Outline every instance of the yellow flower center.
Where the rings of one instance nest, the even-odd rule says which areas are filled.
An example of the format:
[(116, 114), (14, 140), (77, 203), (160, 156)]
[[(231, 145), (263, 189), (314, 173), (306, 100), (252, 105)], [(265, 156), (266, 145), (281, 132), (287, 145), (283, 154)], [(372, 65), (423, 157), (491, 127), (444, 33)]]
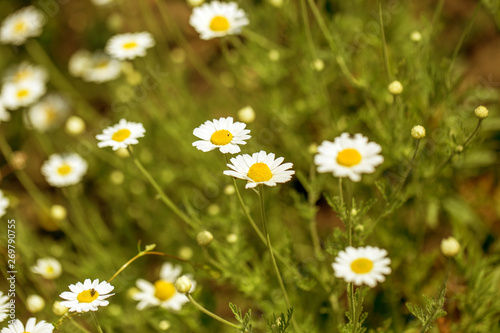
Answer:
[(337, 163), (343, 166), (347, 167), (351, 167), (356, 165), (360, 163), (362, 159), (361, 155), (357, 150), (352, 148), (347, 148), (349, 149), (345, 149), (338, 153), (337, 158)]
[(47, 266), (46, 269), (46, 273), (49, 274), (53, 274), (54, 272), (54, 268), (51, 266)]
[(255, 182), (263, 182), (267, 181), (271, 179), (273, 175), (270, 169), (267, 164), (263, 163), (254, 163), (249, 169), (248, 173), (248, 177), (252, 179)]
[(57, 172), (58, 174), (63, 176), (69, 174), (72, 170), (72, 169), (69, 165), (65, 164), (61, 166), (57, 169)]
[(165, 301), (171, 298), (175, 295), (176, 291), (174, 284), (163, 280), (159, 280), (154, 283), (155, 291), (155, 292), (154, 296), (161, 301)]
[(368, 273), (372, 270), (373, 266), (373, 262), (369, 259), (364, 258), (360, 258), (355, 260), (351, 263), (351, 270), (355, 273), (360, 274), (364, 274)]
[(131, 134), (131, 131), (128, 129), (121, 129), (117, 131), (112, 135), (112, 140), (119, 142), (121, 142), (128, 138)]
[(14, 26), (14, 31), (18, 33), (22, 32), (26, 29), (26, 25), (24, 21), (18, 21)]
[(17, 91), (17, 97), (19, 98), (23, 98), (28, 96), (29, 94), (29, 90), (27, 89), (22, 89)]
[(215, 145), (225, 145), (229, 143), (230, 143), (233, 138), (233, 135), (227, 130), (219, 130), (215, 132), (211, 135), (210, 141)]
[(137, 43), (135, 42), (128, 42), (124, 44), (123, 43), (123, 48), (126, 49), (131, 49), (137, 47)]
[(226, 31), (228, 30), (230, 26), (229, 22), (226, 17), (220, 16), (215, 16), (212, 20), (210, 24), (210, 28), (212, 31), (223, 32), (221, 31)]
[(51, 122), (56, 118), (56, 114), (57, 114), (55, 110), (52, 108), (48, 108), (46, 111), (46, 117), (49, 122)]
[(24, 79), (28, 78), (31, 74), (32, 73), (28, 70), (23, 70), (16, 72), (16, 74), (14, 76), (14, 81), (17, 82), (22, 81)]
[(83, 303), (90, 303), (97, 299), (99, 295), (99, 294), (96, 290), (92, 288), (93, 289), (81, 291), (77, 296), (77, 298), (78, 302)]
[(94, 67), (97, 69), (103, 69), (107, 67), (109, 65), (109, 61), (105, 60), (101, 61), (100, 61), (96, 63), (95, 63)]

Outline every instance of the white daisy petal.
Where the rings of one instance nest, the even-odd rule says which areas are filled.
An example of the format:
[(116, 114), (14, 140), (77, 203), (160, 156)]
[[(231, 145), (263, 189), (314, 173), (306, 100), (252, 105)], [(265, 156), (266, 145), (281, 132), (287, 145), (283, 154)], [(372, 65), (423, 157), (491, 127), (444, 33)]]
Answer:
[(136, 139), (143, 137), (145, 133), (145, 130), (142, 124), (138, 123), (129, 122), (124, 119), (121, 119), (118, 124), (104, 129), (103, 133), (96, 136), (99, 141), (98, 146), (99, 148), (111, 146), (113, 150), (117, 150), (120, 148), (126, 148), (130, 145), (137, 144), (138, 140)]
[(129, 59), (133, 59), (137, 57), (145, 57), (147, 49), (153, 47), (155, 44), (155, 40), (149, 32), (141, 32), (137, 33), (128, 33), (116, 35), (110, 38), (107, 43), (105, 49), (108, 54), (117, 59), (122, 60)]
[(251, 130), (244, 130), (246, 124), (238, 122), (234, 122), (232, 117), (213, 119), (212, 121), (208, 121), (193, 130), (193, 135), (203, 140), (194, 141), (192, 145), (203, 152), (207, 152), (218, 148), (220, 152), (225, 154), (227, 153), (234, 154), (241, 151), (239, 144), (246, 144), (245, 140), (251, 138), (247, 134)]
[(88, 166), (87, 162), (78, 155), (74, 153), (61, 155), (57, 154), (50, 155), (48, 161), (45, 161), (41, 168), (41, 172), (45, 177), (47, 181), (51, 186), (58, 187), (63, 187), (79, 183), (87, 171)]
[(37, 9), (33, 6), (27, 6), (9, 15), (2, 23), (0, 29), (0, 42), (4, 44), (23, 45), (28, 38), (39, 36), (42, 32), (42, 28), (46, 20), (43, 12)]
[(104, 281), (100, 283), (98, 279), (91, 281), (90, 279), (86, 279), (82, 285), (79, 281), (77, 284), (68, 286), (71, 292), (64, 292), (60, 294), (60, 297), (64, 299), (60, 304), (68, 308), (70, 312), (80, 312), (97, 311), (99, 306), (107, 306), (110, 302), (104, 299), (114, 295), (109, 293), (115, 288), (108, 283)]

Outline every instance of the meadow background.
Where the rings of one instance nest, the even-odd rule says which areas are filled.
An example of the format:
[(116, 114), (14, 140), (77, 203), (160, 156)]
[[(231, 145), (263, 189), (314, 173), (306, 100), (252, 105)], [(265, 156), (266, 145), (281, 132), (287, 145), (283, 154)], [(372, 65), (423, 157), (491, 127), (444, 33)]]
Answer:
[[(388, 250), (392, 272), (378, 287), (365, 290), (364, 311), (369, 314), (363, 325), (371, 332), (421, 332), (422, 324), (408, 309), (407, 302), (426, 308), (424, 296), (437, 298), (447, 314), (432, 325), (431, 332), (500, 332), (499, 164), (500, 6), (497, 1), (382, 1), (388, 68), (385, 61), (377, 1), (289, 0), (237, 1), (251, 22), (240, 35), (203, 41), (188, 23), (192, 7), (182, 0), (117, 0), (103, 7), (86, 0), (0, 1), (0, 19), (30, 3), (45, 12), (47, 19), (42, 35), (19, 47), (0, 45), (0, 70), (25, 60), (45, 67), (49, 73), (49, 90), (63, 93), (71, 102), (71, 113), (85, 120), (85, 130), (77, 134), (69, 132), (63, 124), (43, 133), (26, 127), (22, 110), (11, 111), (12, 120), (0, 124), (0, 186), (11, 202), (0, 228), (2, 274), (6, 275), (7, 219), (16, 219), (17, 315), (24, 323), (29, 316), (55, 323), (59, 318), (51, 307), (68, 285), (88, 278), (106, 280), (147, 244), (156, 244), (156, 250), (184, 260), (147, 255), (133, 262), (113, 282), (116, 295), (96, 313), (104, 332), (164, 332), (207, 332), (234, 332), (187, 303), (178, 313), (155, 307), (138, 312), (129, 292), (139, 278), (156, 281), (161, 265), (167, 261), (181, 266), (198, 283), (193, 298), (217, 315), (236, 323), (228, 303), (234, 303), (244, 311), (251, 309), (254, 332), (270, 331), (267, 320), (287, 311), (267, 250), (249, 224), (231, 187), (232, 179), (222, 174), (226, 161), (218, 151), (203, 153), (192, 146), (194, 129), (207, 120), (230, 116), (238, 120), (238, 111), (250, 105), (256, 118), (246, 124), (252, 137), (241, 151), (250, 154), (263, 149), (293, 163), (296, 174), (290, 182), (265, 189), (268, 229), (274, 246), (293, 266), (279, 266), (294, 308), (294, 316), (302, 332), (351, 332), (345, 327), (347, 306), (346, 282), (334, 277), (331, 262), (348, 243), (341, 215), (354, 208), (354, 240), (357, 245), (372, 245)], [(361, 133), (382, 146), (383, 164), (359, 182), (345, 184), (346, 195), (356, 200), (338, 207), (338, 180), (330, 174), (317, 174), (313, 159), (316, 146), (324, 140), (332, 140), (344, 132)], [(126, 63), (118, 79), (98, 85), (71, 76), (68, 71), (69, 58), (79, 49), (101, 50), (109, 38), (117, 33), (151, 31), (157, 43), (145, 56)], [(189, 225), (159, 200), (156, 192), (129, 157), (98, 146), (95, 136), (122, 118), (143, 124), (147, 133), (133, 149), (137, 157), (179, 209), (195, 221)], [(48, 186), (39, 169), (51, 153), (76, 152), (88, 162), (90, 168), (81, 183), (63, 189)], [(37, 258), (54, 257), (62, 263), (63, 274), (53, 281), (30, 272)], [(62, 323), (60, 332), (96, 331), (88, 313)], [(243, 200), (260, 226), (259, 198), (237, 181)], [(462, 245), (457, 257), (447, 258), (440, 252), (441, 239), (453, 235)], [(460, 152), (460, 147), (479, 124), (473, 110), (483, 104), (491, 111), (475, 137)], [(33, 293), (43, 297), (47, 305), (38, 313), (26, 310), (26, 298)], [(412, 163), (416, 142), (409, 133), (414, 125), (423, 125), (427, 132)], [(206, 229), (215, 237), (209, 246), (199, 246), (195, 236)], [(386, 87), (397, 78), (405, 89), (394, 97)], [(61, 218), (50, 212), (53, 205), (65, 206), (68, 216)], [(421, 33), (421, 41), (410, 38), (415, 30)], [(6, 292), (8, 283), (2, 278), (0, 290)], [(320, 244), (313, 243), (316, 231)], [(447, 274), (446, 291), (441, 292)]]

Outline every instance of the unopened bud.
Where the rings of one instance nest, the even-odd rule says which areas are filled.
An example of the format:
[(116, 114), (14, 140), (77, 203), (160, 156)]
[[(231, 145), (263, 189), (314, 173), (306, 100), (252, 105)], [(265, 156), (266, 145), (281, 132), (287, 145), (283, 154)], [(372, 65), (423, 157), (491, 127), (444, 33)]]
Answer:
[(84, 131), (86, 127), (85, 123), (83, 119), (77, 116), (70, 116), (66, 122), (65, 127), (66, 132), (71, 135), (75, 135), (75, 136), (80, 134)]
[(196, 239), (199, 245), (201, 246), (205, 246), (209, 245), (212, 241), (213, 240), (213, 236), (211, 232), (204, 230), (206, 231), (202, 231), (197, 234)]
[(230, 195), (234, 194), (235, 192), (235, 187), (232, 185), (226, 185), (224, 188), (224, 194), (229, 196)]
[(455, 151), (458, 155), (459, 154), (463, 152), (464, 148), (462, 145), (458, 145), (455, 147)]
[(58, 316), (62, 316), (66, 314), (68, 312), (68, 308), (60, 304), (62, 302), (58, 301), (55, 301), (53, 304), (52, 309), (53, 313)]
[(255, 119), (255, 113), (254, 109), (250, 106), (246, 106), (238, 111), (238, 116), (239, 120), (246, 123), (250, 123), (254, 121)]
[(50, 216), (53, 218), (57, 220), (64, 220), (67, 216), (67, 211), (65, 207), (60, 205), (53, 205), (50, 209)]
[(232, 233), (228, 235), (227, 235), (226, 239), (228, 243), (234, 244), (235, 243), (238, 241), (238, 237), (237, 234), (233, 233)]
[(403, 86), (400, 81), (395, 80), (388, 85), (388, 89), (390, 93), (394, 95), (398, 95), (402, 93), (403, 89)]
[(317, 58), (319, 59), (315, 59), (311, 65), (312, 65), (312, 68), (319, 72), (323, 70), (325, 65), (322, 59)]
[(160, 330), (166, 331), (171, 327), (171, 323), (170, 322), (166, 320), (163, 320), (159, 322), (158, 326)]
[(189, 293), (192, 287), (192, 283), (189, 277), (188, 277), (184, 275), (184, 276), (179, 277), (175, 282), (175, 287), (178, 292), (181, 293), (186, 294), (184, 293)]
[(42, 311), (45, 306), (45, 302), (43, 298), (41, 296), (37, 295), (34, 294), (27, 297), (26, 302), (26, 308), (32, 313), (36, 313)]
[(474, 111), (475, 116), (481, 119), (485, 119), (488, 115), (489, 114), (489, 110), (484, 106), (478, 106)]
[(426, 131), (424, 127), (420, 125), (416, 125), (418, 126), (414, 126), (411, 130), (411, 136), (415, 139), (419, 140), (425, 137), (426, 133)]
[(274, 50), (274, 49), (269, 52), (268, 56), (270, 60), (275, 62), (279, 60), (280, 58), (280, 54), (278, 50)]
[(456, 256), (459, 253), (460, 249), (460, 245), (458, 241), (454, 238), (450, 236), (450, 237), (443, 239), (441, 243), (441, 250), (444, 255), (450, 257)]
[(410, 38), (412, 41), (417, 43), (421, 41), (422, 39), (422, 35), (419, 31), (415, 31), (411, 33)]
[(21, 151), (16, 151), (12, 153), (10, 162), (13, 169), (17, 170), (21, 170), (25, 168), (26, 166), (27, 157), (26, 153), (25, 153)]
[(193, 7), (200, 6), (202, 3), (203, 5), (204, 0), (187, 0), (187, 1), (189, 5), (189, 6)]

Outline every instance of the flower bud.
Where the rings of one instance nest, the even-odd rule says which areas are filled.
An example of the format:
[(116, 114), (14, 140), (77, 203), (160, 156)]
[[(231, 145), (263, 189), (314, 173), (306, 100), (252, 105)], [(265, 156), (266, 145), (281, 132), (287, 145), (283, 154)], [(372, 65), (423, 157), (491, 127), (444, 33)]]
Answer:
[(441, 243), (441, 250), (444, 255), (449, 257), (453, 257), (457, 255), (458, 254), (460, 249), (460, 245), (458, 241), (454, 238), (450, 236), (450, 237), (443, 239)]
[(205, 230), (206, 231), (202, 231), (197, 234), (196, 239), (199, 245), (201, 246), (205, 246), (209, 245), (212, 241), (213, 240), (213, 236), (210, 232)]
[(86, 126), (84, 120), (81, 118), (77, 116), (70, 116), (66, 122), (65, 126), (65, 130), (68, 134), (73, 135), (75, 136), (80, 134), (85, 131)]
[(179, 277), (175, 282), (175, 287), (178, 292), (181, 293), (186, 294), (184, 293), (189, 293), (192, 287), (192, 283), (189, 277), (188, 277), (184, 275), (184, 276)]
[(203, 5), (204, 0), (187, 0), (187, 1), (189, 5), (189, 6), (193, 7), (200, 6), (202, 3)]
[(220, 207), (219, 205), (214, 203), (215, 204), (210, 204), (208, 207), (207, 212), (209, 215), (214, 216), (218, 215), (220, 212)]
[(424, 127), (420, 125), (416, 125), (418, 126), (414, 126), (411, 130), (411, 136), (415, 139), (419, 140), (425, 137), (426, 133), (426, 131)]
[(235, 187), (232, 185), (226, 185), (224, 188), (224, 194), (229, 196), (230, 195), (234, 194), (235, 192)]
[(484, 106), (478, 106), (474, 111), (475, 116), (479, 118), (480, 119), (484, 119), (488, 116), (489, 112), (489, 110)]
[(313, 143), (309, 145), (308, 149), (308, 153), (312, 155), (317, 154), (318, 146), (316, 143)]
[(462, 145), (458, 145), (455, 147), (455, 151), (458, 155), (459, 154), (463, 152), (464, 148)]
[(10, 162), (12, 166), (13, 169), (17, 170), (21, 170), (25, 168), (26, 166), (27, 156), (25, 152), (21, 151), (16, 151), (12, 153)]
[(58, 220), (64, 220), (67, 216), (67, 211), (65, 207), (60, 205), (56, 205), (58, 204), (54, 205), (50, 208), (50, 216), (55, 219)]
[(60, 301), (55, 301), (53, 304), (52, 309), (53, 313), (58, 316), (62, 316), (66, 314), (68, 312), (68, 308), (60, 304)]
[(413, 31), (410, 36), (410, 38), (412, 41), (417, 43), (421, 41), (422, 39), (422, 34), (418, 31)]
[(269, 0), (270, 4), (275, 7), (278, 8), (282, 7), (283, 3), (283, 0)]
[(246, 106), (238, 111), (238, 119), (243, 122), (248, 123), (250, 123), (254, 121), (255, 119), (255, 112), (251, 106)]
[(268, 56), (271, 61), (275, 61), (275, 62), (279, 60), (280, 58), (280, 54), (278, 50), (274, 50), (274, 49), (269, 52)]
[(193, 256), (193, 249), (190, 247), (186, 246), (182, 246), (179, 250), (178, 253), (179, 257), (184, 260), (190, 260)]
[(232, 233), (228, 235), (227, 235), (226, 239), (228, 243), (233, 244), (237, 242), (238, 241), (238, 237), (237, 234), (233, 233)]
[(323, 70), (325, 65), (322, 59), (317, 58), (319, 59), (315, 59), (311, 65), (312, 65), (312, 68), (319, 72)]
[(166, 331), (171, 327), (171, 323), (170, 322), (166, 320), (163, 320), (159, 322), (158, 326), (160, 330)]
[(29, 296), (28, 296), (26, 300), (26, 308), (32, 313), (36, 313), (42, 311), (45, 306), (45, 302), (43, 298), (38, 295), (34, 294)]
[(402, 93), (403, 89), (403, 87), (400, 81), (395, 80), (388, 85), (388, 89), (390, 93), (394, 95), (398, 95)]

